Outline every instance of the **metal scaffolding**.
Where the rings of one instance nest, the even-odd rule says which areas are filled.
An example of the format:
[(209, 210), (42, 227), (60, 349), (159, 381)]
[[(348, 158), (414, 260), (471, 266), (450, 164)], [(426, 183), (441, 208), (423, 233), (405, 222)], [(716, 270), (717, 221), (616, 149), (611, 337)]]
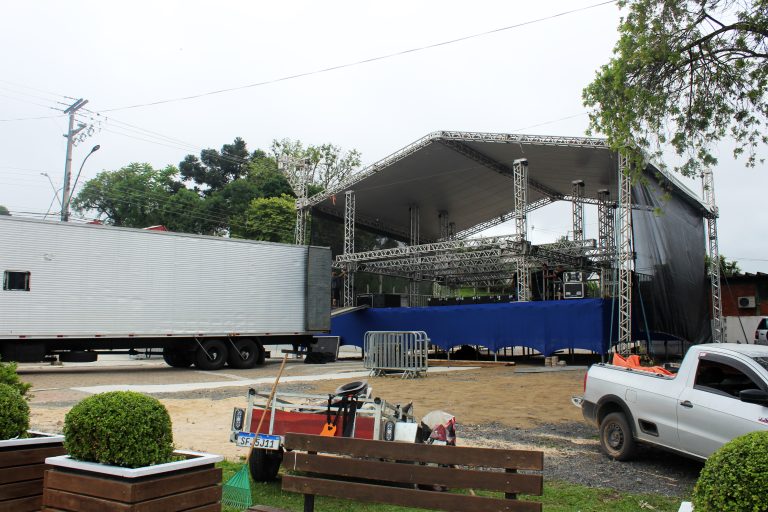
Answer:
[(707, 218), (709, 269), (711, 287), (712, 319), (712, 340), (716, 343), (722, 343), (726, 341), (726, 327), (722, 313), (721, 292), (720, 280), (721, 276), (717, 231), (717, 218), (719, 214), (715, 200), (713, 174), (711, 169), (705, 169), (701, 176), (704, 201), (711, 213)]
[(584, 240), (584, 180), (576, 180), (572, 182), (572, 192), (573, 196), (572, 205), (573, 235), (573, 240), (576, 242), (580, 242)]
[(613, 285), (615, 281), (614, 272), (614, 264), (616, 256), (615, 223), (615, 207), (613, 203), (609, 201), (610, 193), (609, 189), (602, 189), (598, 191), (598, 198), (600, 201), (598, 204), (598, 246), (599, 252), (602, 256), (602, 264), (600, 274), (601, 297), (608, 297), (614, 295)]
[[(344, 255), (352, 255), (355, 253), (355, 198), (354, 191), (348, 189), (345, 193), (344, 237)], [(347, 263), (345, 270), (343, 303), (344, 307), (353, 306), (355, 301), (354, 284), (354, 280), (356, 268), (356, 264), (353, 260)]]
[(616, 266), (618, 270), (619, 297), (618, 320), (618, 340), (628, 351), (632, 340), (631, 321), (632, 273), (633, 252), (632, 254), (631, 186), (630, 164), (627, 155), (619, 153), (618, 164), (619, 212), (618, 226), (619, 230), (617, 260)]
[(439, 219), (440, 231), (440, 240), (446, 240), (450, 239), (450, 225), (448, 213), (447, 211), (441, 210), (438, 214)]
[[(409, 246), (418, 246), (420, 243), (420, 210), (418, 205), (413, 204), (409, 207), (410, 223), (410, 231)], [(419, 283), (421, 280), (421, 272), (418, 270), (414, 270), (409, 277), (409, 306), (413, 307), (417, 305), (418, 294), (419, 290)], [(411, 256), (412, 262), (418, 266), (419, 258), (418, 253)]]
[(278, 157), (278, 169), (282, 171), (293, 190), (296, 196), (296, 201), (295, 244), (300, 245), (306, 245), (307, 226), (309, 215), (309, 203), (307, 195), (309, 179), (309, 175), (311, 171), (311, 162), (307, 159), (300, 159), (284, 154)]
[[(524, 245), (527, 239), (527, 195), (529, 182), (528, 177), (528, 163), (527, 159), (518, 159), (513, 162), (514, 196), (515, 225), (518, 242)], [(517, 292), (518, 301), (529, 301), (531, 292), (530, 287), (530, 269), (525, 250), (516, 258)]]

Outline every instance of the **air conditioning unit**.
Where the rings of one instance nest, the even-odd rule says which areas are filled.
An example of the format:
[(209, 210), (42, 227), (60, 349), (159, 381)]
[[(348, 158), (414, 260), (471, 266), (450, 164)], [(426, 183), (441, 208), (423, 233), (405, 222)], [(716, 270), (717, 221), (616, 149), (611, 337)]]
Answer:
[(742, 296), (738, 298), (738, 308), (752, 308), (756, 307), (756, 301), (755, 296)]

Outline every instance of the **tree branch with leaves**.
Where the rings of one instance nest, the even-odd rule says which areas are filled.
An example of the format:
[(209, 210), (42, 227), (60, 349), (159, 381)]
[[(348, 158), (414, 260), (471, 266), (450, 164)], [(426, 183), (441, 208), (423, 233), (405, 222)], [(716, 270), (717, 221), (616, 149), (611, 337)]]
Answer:
[(639, 161), (646, 156), (660, 157), (665, 147), (670, 146), (684, 159), (675, 170), (691, 177), (717, 163), (714, 145), (728, 136), (735, 140), (734, 158), (743, 158), (748, 167), (764, 161), (759, 155), (761, 147), (768, 143), (766, 128), (768, 113), (766, 94), (768, 86), (768, 0), (619, 0), (618, 5), (628, 11), (619, 26), (620, 38), (614, 49), (614, 57), (598, 71), (594, 81), (583, 90), (583, 101), (590, 109), (590, 131), (604, 134), (614, 149), (628, 151)]

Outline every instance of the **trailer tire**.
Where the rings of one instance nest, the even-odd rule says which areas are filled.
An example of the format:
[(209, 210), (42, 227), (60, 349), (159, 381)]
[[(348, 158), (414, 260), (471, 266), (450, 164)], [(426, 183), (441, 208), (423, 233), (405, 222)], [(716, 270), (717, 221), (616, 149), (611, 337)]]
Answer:
[(246, 369), (255, 367), (258, 362), (260, 354), (262, 350), (257, 342), (250, 338), (243, 338), (233, 342), (234, 347), (230, 344), (230, 349), (228, 363), (230, 367), (240, 369)]
[(181, 350), (178, 348), (173, 348), (167, 347), (163, 349), (163, 359), (168, 366), (175, 368), (187, 368), (191, 366), (193, 362), (193, 354), (188, 350)]
[(248, 462), (251, 475), (254, 481), (259, 482), (266, 482), (275, 480), (277, 476), (283, 457), (283, 452), (282, 448), (278, 450), (273, 450), (255, 449), (252, 451)]
[(195, 353), (195, 366), (201, 370), (208, 371), (214, 371), (222, 369), (227, 362), (229, 351), (225, 342), (218, 339), (209, 339), (202, 342), (201, 347), (198, 347)]
[(633, 437), (633, 434), (624, 414), (620, 412), (614, 412), (605, 416), (600, 424), (600, 443), (603, 450), (607, 455), (615, 460), (622, 461), (630, 460), (634, 456), (636, 449), (636, 443)]

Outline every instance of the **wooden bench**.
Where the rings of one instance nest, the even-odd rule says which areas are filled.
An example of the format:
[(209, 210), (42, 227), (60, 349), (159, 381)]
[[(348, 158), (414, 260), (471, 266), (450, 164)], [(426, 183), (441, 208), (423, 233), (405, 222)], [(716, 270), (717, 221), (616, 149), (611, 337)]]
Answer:
[[(378, 503), (455, 512), (478, 511), (498, 512), (507, 511), (542, 511), (541, 503), (517, 500), (517, 493), (541, 495), (543, 491), (543, 452), (539, 451), (443, 446), (367, 440), (288, 433), (285, 438), (286, 451), (283, 460), (284, 469), (301, 475), (287, 474), (282, 477), (282, 489), (304, 494), (304, 512), (313, 512), (315, 495), (347, 499), (370, 503)], [(504, 492), (504, 497), (476, 496), (474, 490)], [(268, 507), (252, 507), (249, 511), (276, 512), (280, 510)], [(435, 492), (434, 485), (448, 488), (449, 492)], [(519, 474), (518, 469), (538, 473)], [(462, 489), (470, 493), (466, 494), (451, 492)]]

